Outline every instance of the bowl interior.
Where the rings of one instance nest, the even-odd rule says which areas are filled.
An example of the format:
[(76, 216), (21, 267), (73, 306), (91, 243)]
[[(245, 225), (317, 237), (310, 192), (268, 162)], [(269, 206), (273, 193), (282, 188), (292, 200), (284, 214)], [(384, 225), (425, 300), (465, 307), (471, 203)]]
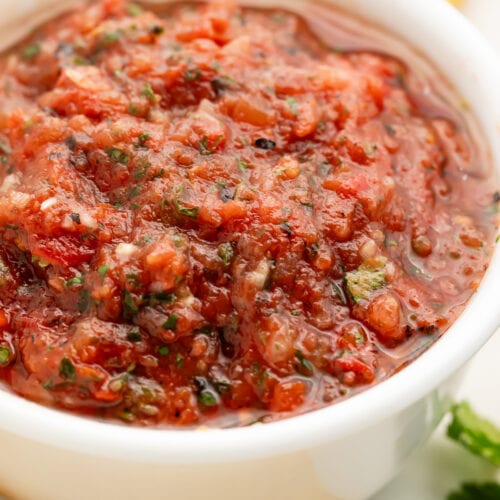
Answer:
[[(40, 406), (8, 392), (1, 391), (0, 427), (31, 439), (87, 453), (119, 458), (125, 455), (141, 461), (181, 463), (229, 461), (238, 458), (253, 458), (298, 450), (345, 436), (400, 410), (428, 393), (451, 375), (483, 345), (500, 323), (500, 311), (496, 302), (500, 292), (500, 253), (497, 248), (482, 284), (464, 312), (444, 336), (416, 361), (396, 375), (368, 390), (336, 405), (275, 423), (235, 429), (199, 431), (140, 429), (90, 420)], [(421, 0), (417, 2), (402, 2), (398, 0), (323, 0), (321, 4), (331, 4), (373, 23), (405, 40), (433, 62), (469, 104), (489, 145), (496, 176), (500, 175), (500, 76), (500, 63), (481, 35), (457, 12), (441, 0)], [(19, 20), (24, 18), (35, 19), (37, 13), (47, 14), (49, 8), (59, 3), (51, 0), (12, 3), (0, 0), (1, 24), (5, 26), (0, 44), (13, 39), (18, 33)], [(251, 0), (253, 5), (286, 7), (289, 2), (282, 0)], [(312, 8), (320, 2), (297, 0), (293, 7), (306, 6)]]

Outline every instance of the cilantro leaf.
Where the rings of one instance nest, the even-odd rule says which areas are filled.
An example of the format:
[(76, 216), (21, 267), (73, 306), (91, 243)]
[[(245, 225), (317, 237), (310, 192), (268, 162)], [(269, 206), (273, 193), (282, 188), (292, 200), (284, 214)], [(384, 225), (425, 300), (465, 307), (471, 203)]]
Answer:
[(500, 484), (492, 482), (488, 482), (479, 484), (469, 482), (463, 484), (460, 491), (455, 491), (448, 495), (447, 500), (498, 500), (500, 497)]
[(385, 273), (383, 267), (373, 267), (363, 264), (356, 270), (346, 273), (345, 278), (345, 284), (348, 292), (354, 302), (356, 303), (369, 298), (373, 291), (383, 287), (385, 284)]
[(500, 429), (492, 423), (476, 414), (467, 402), (463, 402), (453, 406), (451, 410), (452, 414), (452, 420), (448, 427), (447, 432), (448, 437), (458, 442), (471, 452), (484, 458), (494, 464), (500, 467)]

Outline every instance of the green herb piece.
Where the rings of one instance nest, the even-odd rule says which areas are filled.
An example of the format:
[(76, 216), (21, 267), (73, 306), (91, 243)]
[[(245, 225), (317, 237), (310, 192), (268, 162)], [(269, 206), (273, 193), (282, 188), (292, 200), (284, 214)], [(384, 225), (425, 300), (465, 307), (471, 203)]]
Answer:
[(166, 345), (164, 345), (158, 348), (158, 353), (162, 356), (167, 356), (170, 352), (170, 350), (168, 346)]
[(301, 312), (301, 310), (299, 309), (295, 309), (297, 310), (292, 310), (291, 313), (292, 316), (300, 316)]
[(124, 164), (124, 165), (128, 164), (130, 158), (128, 154), (122, 150), (118, 148), (114, 147), (107, 147), (105, 150), (109, 158), (113, 161), (117, 163)]
[(9, 361), (11, 354), (11, 353), (10, 349), (4, 346), (0, 346), (0, 364), (3, 365), (7, 365)]
[(500, 484), (492, 482), (487, 482), (479, 484), (468, 482), (461, 485), (461, 490), (453, 492), (447, 496), (447, 500), (496, 500), (500, 499)]
[(150, 138), (151, 140), (151, 135), (147, 133), (141, 133), (138, 137), (138, 143), (139, 147), (146, 147), (146, 143)]
[(171, 314), (162, 326), (162, 328), (168, 330), (175, 331), (177, 326), (178, 316), (175, 314)]
[(41, 51), (41, 47), (40, 43), (36, 42), (25, 47), (23, 51), (23, 58), (26, 59), (32, 59), (38, 55)]
[(132, 296), (128, 290), (123, 290), (123, 299), (122, 297), (123, 304), (127, 313), (134, 314), (138, 312), (138, 308), (134, 301)]
[(79, 300), (77, 306), (80, 313), (81, 313), (85, 312), (88, 308), (90, 304), (90, 296), (88, 290), (81, 290), (79, 293)]
[(102, 37), (100, 43), (101, 48), (106, 47), (113, 44), (117, 41), (122, 38), (125, 33), (122, 29), (119, 29), (113, 32), (105, 33)]
[(347, 290), (353, 301), (357, 303), (363, 300), (368, 299), (375, 290), (382, 288), (385, 284), (385, 275), (383, 267), (374, 267), (363, 264), (356, 270), (345, 274), (345, 282)]
[(185, 71), (184, 76), (185, 81), (189, 82), (192, 81), (200, 81), (202, 76), (202, 74), (200, 68), (196, 67), (191, 67), (193, 68), (189, 68)]
[(341, 285), (340, 285), (333, 281), (332, 284), (332, 286), (335, 292), (343, 304), (347, 304), (347, 299), (344, 291)]
[(500, 467), (500, 429), (492, 423), (476, 414), (467, 402), (463, 402), (453, 406), (451, 410), (452, 416), (452, 420), (447, 429), (447, 435), (452, 439), (460, 443), (471, 452), (484, 458), (494, 464)]
[(126, 194), (129, 199), (136, 197), (141, 193), (141, 186), (136, 184), (136, 185), (133, 186), (127, 189)]
[(76, 370), (72, 362), (68, 357), (64, 357), (61, 361), (59, 367), (59, 373), (60, 377), (69, 382), (74, 382), (76, 379)]
[(224, 242), (219, 245), (217, 249), (217, 253), (218, 255), (222, 260), (225, 266), (229, 265), (234, 256), (234, 251), (232, 246), (230, 242)]
[(198, 207), (187, 207), (181, 204), (181, 203), (178, 199), (176, 202), (176, 207), (179, 214), (192, 218), (197, 218), (199, 213), (200, 208)]
[(286, 99), (289, 106), (294, 116), (298, 116), (299, 113), (297, 100), (293, 97), (287, 97)]
[(138, 328), (132, 328), (127, 334), (127, 340), (131, 342), (137, 342), (141, 341), (142, 338), (140, 332)]
[(129, 102), (127, 109), (128, 113), (134, 116), (139, 116), (141, 112), (140, 106), (131, 101), (132, 102)]
[(66, 287), (70, 287), (74, 285), (79, 285), (83, 284), (84, 280), (84, 279), (83, 275), (77, 275), (79, 276), (75, 276), (65, 281), (65, 285)]
[(135, 17), (139, 15), (143, 12), (143, 10), (139, 5), (132, 3), (131, 3), (127, 5), (126, 10), (127, 14), (130, 16)]
[(214, 153), (219, 145), (224, 139), (225, 138), (223, 135), (219, 135), (213, 142), (210, 146), (209, 141), (209, 140), (207, 136), (203, 136), (203, 137), (200, 141), (199, 146), (199, 150), (200, 154), (205, 155), (210, 155)]
[(177, 353), (176, 356), (176, 365), (180, 368), (182, 368), (183, 367), (184, 359), (182, 355), (183, 354)]
[(156, 104), (157, 100), (156, 96), (150, 84), (149, 83), (145, 83), (143, 87), (140, 95), (145, 97), (149, 100), (151, 104)]
[(199, 394), (198, 398), (202, 406), (208, 407), (217, 406), (218, 402), (217, 398), (216, 397), (211, 391), (207, 390), (202, 390)]
[(299, 350), (295, 351), (295, 356), (298, 362), (299, 363), (297, 368), (299, 372), (303, 375), (310, 377), (314, 374), (314, 366), (309, 360), (304, 357), (303, 353)]
[(248, 163), (242, 159), (238, 157), (237, 161), (237, 165), (240, 172), (243, 173), (248, 169)]
[(98, 267), (98, 272), (101, 278), (104, 279), (109, 269), (109, 265), (107, 264), (105, 264)]

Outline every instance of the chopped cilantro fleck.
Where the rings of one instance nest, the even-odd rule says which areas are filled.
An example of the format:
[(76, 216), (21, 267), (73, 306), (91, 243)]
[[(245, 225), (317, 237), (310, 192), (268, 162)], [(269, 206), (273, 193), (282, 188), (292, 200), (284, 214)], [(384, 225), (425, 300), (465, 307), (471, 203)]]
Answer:
[(171, 314), (162, 326), (163, 329), (175, 331), (176, 329), (177, 324), (178, 320), (178, 316), (175, 314)]
[(23, 58), (26, 59), (32, 59), (38, 55), (41, 51), (41, 47), (40, 43), (36, 42), (25, 47), (23, 51)]
[(158, 348), (158, 353), (162, 356), (166, 356), (169, 354), (170, 350), (168, 346), (166, 345), (164, 345)]
[(207, 407), (216, 406), (218, 403), (217, 397), (209, 390), (203, 390), (199, 393), (199, 397), (198, 395), (199, 400), (202, 405)]
[(67, 357), (63, 357), (60, 363), (59, 368), (59, 373), (60, 377), (69, 382), (74, 382), (76, 379), (76, 370), (71, 360)]
[(184, 359), (182, 355), (183, 354), (177, 353), (176, 356), (176, 365), (180, 368), (182, 368), (184, 363)]
[(297, 100), (293, 97), (287, 97), (286, 99), (289, 106), (293, 114), (293, 115), (297, 117), (299, 113)]
[(178, 199), (176, 203), (177, 212), (182, 215), (192, 218), (197, 218), (199, 213), (200, 208), (198, 207), (187, 207), (182, 204)]
[(98, 267), (98, 272), (102, 279), (103, 278), (104, 278), (107, 273), (109, 269), (109, 265), (107, 264), (105, 264)]
[(346, 273), (345, 278), (345, 283), (350, 296), (355, 303), (359, 302), (362, 300), (368, 299), (374, 290), (381, 288), (385, 285), (385, 273), (382, 266), (376, 267), (372, 267), (362, 264), (357, 270)]
[(127, 313), (132, 314), (136, 313), (138, 312), (138, 308), (134, 301), (133, 297), (132, 296), (128, 290), (123, 290), (123, 299), (122, 297), (123, 304)]
[(149, 100), (151, 104), (156, 104), (157, 100), (156, 96), (150, 84), (146, 82), (143, 86), (141, 93), (141, 96), (145, 97)]
[(113, 161), (117, 163), (120, 163), (125, 165), (128, 164), (130, 158), (128, 154), (122, 150), (118, 148), (114, 147), (109, 147), (105, 149), (105, 150), (109, 158)]
[(84, 278), (82, 274), (75, 276), (67, 280), (66, 279), (65, 285), (66, 287), (70, 287), (74, 285), (79, 285), (83, 284), (84, 280)]
[(224, 242), (219, 245), (217, 249), (217, 253), (223, 262), (225, 266), (229, 265), (234, 256), (234, 251), (232, 246), (230, 242)]
[(0, 346), (0, 363), (1, 365), (5, 365), (8, 364), (11, 354), (11, 353), (10, 349), (5, 346)]

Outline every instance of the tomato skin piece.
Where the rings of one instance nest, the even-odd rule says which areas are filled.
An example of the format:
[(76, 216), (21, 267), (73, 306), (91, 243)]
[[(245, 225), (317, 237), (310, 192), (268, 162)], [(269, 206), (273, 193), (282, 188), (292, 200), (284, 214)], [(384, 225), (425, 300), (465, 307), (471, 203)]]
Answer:
[(69, 235), (65, 235), (54, 238), (35, 236), (31, 238), (29, 245), (32, 256), (37, 258), (44, 263), (59, 265), (67, 268), (71, 267), (75, 267), (89, 261), (93, 256), (95, 252), (95, 244), (90, 240), (82, 242), (81, 238)]
[(303, 404), (306, 392), (306, 387), (303, 381), (284, 381), (286, 382), (281, 382), (276, 385), (273, 392), (273, 398), (270, 406), (272, 411), (283, 412), (288, 412), (292, 411)]

